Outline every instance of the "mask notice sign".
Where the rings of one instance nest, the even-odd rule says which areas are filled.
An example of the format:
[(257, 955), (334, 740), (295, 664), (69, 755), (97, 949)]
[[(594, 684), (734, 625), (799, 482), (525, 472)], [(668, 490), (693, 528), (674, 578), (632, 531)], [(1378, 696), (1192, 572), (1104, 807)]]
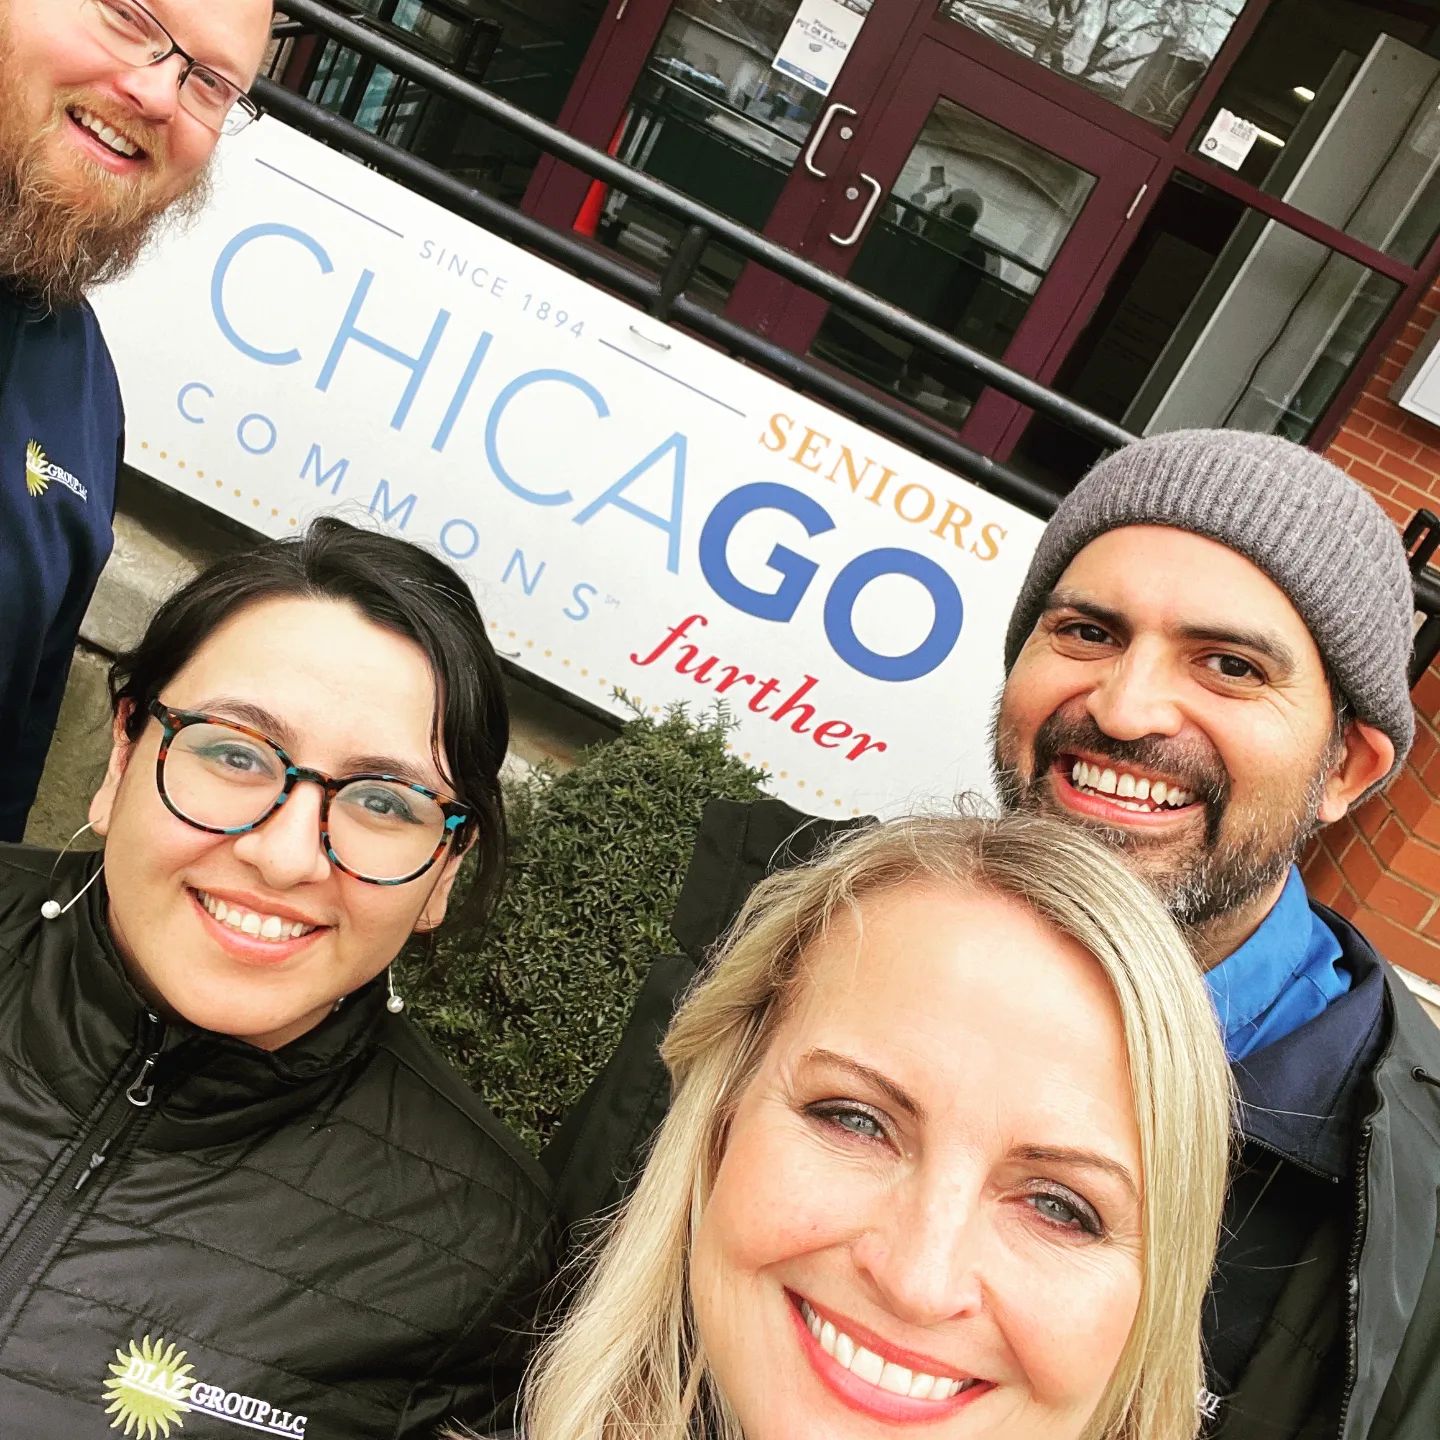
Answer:
[(870, 8), (869, 0), (803, 0), (772, 63), (772, 67), (822, 95), (829, 95)]
[(1239, 170), (1256, 141), (1258, 130), (1254, 124), (1231, 112), (1222, 108), (1213, 120), (1200, 145), (1200, 153), (1233, 170)]

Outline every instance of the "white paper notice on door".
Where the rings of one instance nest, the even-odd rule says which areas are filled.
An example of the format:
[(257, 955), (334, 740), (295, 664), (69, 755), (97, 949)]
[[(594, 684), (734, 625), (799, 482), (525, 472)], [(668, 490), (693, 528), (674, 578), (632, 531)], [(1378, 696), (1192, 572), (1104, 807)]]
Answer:
[(1239, 169), (1255, 143), (1258, 131), (1254, 124), (1223, 108), (1217, 114), (1201, 143), (1200, 153), (1232, 169)]
[(809, 89), (828, 95), (863, 24), (870, 5), (868, 0), (803, 0), (772, 63), (772, 68), (790, 76)]

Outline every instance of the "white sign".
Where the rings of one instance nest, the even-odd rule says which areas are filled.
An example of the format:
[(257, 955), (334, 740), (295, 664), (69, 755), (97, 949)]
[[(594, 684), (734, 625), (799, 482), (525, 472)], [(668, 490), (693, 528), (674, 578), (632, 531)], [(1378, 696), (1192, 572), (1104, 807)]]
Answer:
[(866, 18), (865, 12), (836, 0), (803, 0), (772, 63), (772, 68), (790, 76), (809, 89), (828, 95)]
[(1435, 322), (1417, 347), (1415, 352), (1390, 390), (1390, 395), (1397, 405), (1434, 425), (1440, 425), (1440, 322)]
[(268, 535), (289, 535), (322, 509), (385, 525), (440, 552), (471, 582), (498, 649), (527, 670), (615, 714), (629, 714), (618, 688), (651, 712), (681, 701), (697, 712), (723, 700), (739, 722), (734, 749), (771, 772), (774, 791), (811, 811), (838, 817), (989, 788), (987, 721), (1002, 677), (1002, 633), (1042, 522), (269, 118), (221, 145), (214, 198), (198, 223), (95, 298), (126, 394), (129, 463)]
[(1231, 112), (1221, 108), (1212, 122), (1200, 146), (1200, 153), (1232, 169), (1239, 169), (1256, 142), (1258, 130), (1254, 124)]

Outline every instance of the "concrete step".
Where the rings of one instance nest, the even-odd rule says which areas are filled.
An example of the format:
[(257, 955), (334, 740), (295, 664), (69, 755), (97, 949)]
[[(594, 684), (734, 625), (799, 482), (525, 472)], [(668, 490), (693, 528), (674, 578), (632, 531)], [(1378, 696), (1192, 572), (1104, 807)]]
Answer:
[(252, 542), (198, 505), (129, 470), (122, 478), (114, 526), (115, 546), (81, 626), (81, 641), (95, 650), (113, 655), (134, 647), (159, 603), (216, 557), (241, 549)]

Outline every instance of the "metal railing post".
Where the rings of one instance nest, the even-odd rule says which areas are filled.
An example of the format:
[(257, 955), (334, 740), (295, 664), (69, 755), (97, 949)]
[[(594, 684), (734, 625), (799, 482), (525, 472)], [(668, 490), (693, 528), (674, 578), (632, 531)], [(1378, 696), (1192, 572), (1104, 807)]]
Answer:
[(692, 278), (710, 239), (710, 232), (704, 225), (691, 224), (687, 228), (660, 278), (656, 296), (650, 308), (651, 317), (663, 321), (668, 320), (676, 298), (681, 295)]
[(1440, 651), (1440, 576), (1429, 564), (1440, 548), (1440, 517), (1424, 507), (1416, 511), (1402, 533), (1416, 592), (1417, 609), (1428, 614), (1415, 635), (1409, 679), (1413, 688)]

